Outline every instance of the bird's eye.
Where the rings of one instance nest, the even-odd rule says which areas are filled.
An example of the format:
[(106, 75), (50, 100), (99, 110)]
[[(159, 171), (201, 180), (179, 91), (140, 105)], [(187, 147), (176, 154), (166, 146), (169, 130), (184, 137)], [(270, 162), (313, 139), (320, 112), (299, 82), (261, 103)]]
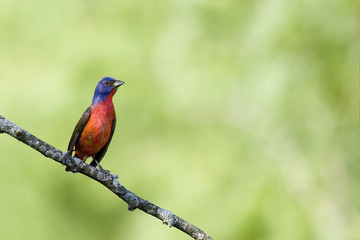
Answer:
[(105, 81), (104, 85), (108, 87), (109, 86), (111, 85), (109, 81)]

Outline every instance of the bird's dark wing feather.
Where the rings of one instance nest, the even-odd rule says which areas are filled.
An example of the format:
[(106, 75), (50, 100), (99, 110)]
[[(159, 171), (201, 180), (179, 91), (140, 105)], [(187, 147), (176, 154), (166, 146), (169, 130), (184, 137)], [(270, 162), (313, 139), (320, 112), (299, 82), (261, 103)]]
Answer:
[(73, 133), (69, 142), (68, 149), (68, 153), (73, 151), (76, 141), (78, 140), (86, 124), (89, 120), (91, 113), (91, 109), (89, 108), (91, 107), (87, 108), (80, 118), (77, 124), (74, 129)]
[(113, 121), (112, 126), (111, 132), (108, 140), (104, 147), (96, 154), (93, 157), (93, 159), (90, 165), (96, 167), (100, 162), (104, 156), (112, 139), (113, 134), (115, 129), (116, 123), (116, 116)]

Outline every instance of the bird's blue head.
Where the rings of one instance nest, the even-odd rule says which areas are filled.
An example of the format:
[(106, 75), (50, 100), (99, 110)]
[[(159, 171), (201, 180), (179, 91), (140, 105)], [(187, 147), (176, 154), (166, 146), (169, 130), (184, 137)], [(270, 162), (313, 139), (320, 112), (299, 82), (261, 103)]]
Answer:
[(99, 81), (96, 87), (94, 95), (92, 102), (92, 104), (96, 104), (105, 100), (106, 97), (110, 95), (113, 96), (117, 90), (119, 86), (123, 85), (124, 83), (123, 81), (117, 80), (113, 78), (109, 77), (105, 77)]

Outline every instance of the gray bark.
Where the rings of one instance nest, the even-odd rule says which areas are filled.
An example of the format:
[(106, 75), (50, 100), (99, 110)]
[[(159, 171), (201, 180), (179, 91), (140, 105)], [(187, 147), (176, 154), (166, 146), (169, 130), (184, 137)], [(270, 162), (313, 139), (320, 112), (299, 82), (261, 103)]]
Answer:
[(211, 240), (212, 238), (200, 229), (169, 211), (141, 198), (127, 189), (117, 181), (117, 175), (113, 175), (108, 172), (102, 171), (89, 165), (77, 158), (71, 157), (66, 160), (64, 157), (65, 153), (38, 138), (0, 115), (0, 133), (5, 133), (15, 138), (25, 144), (36, 150), (45, 156), (54, 160), (59, 163), (70, 167), (72, 172), (78, 172), (97, 181), (106, 187), (124, 201), (128, 204), (128, 209), (131, 211), (138, 209), (159, 219), (168, 226), (177, 228), (197, 240)]

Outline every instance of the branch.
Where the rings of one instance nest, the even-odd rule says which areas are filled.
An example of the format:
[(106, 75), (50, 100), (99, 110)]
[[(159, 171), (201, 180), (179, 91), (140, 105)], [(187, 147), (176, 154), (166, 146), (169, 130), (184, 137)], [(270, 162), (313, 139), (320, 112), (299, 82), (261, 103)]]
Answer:
[(138, 208), (144, 212), (153, 216), (159, 219), (170, 227), (175, 227), (197, 240), (212, 240), (212, 238), (200, 229), (181, 218), (169, 211), (141, 198), (127, 189), (117, 181), (117, 175), (112, 175), (108, 172), (102, 171), (89, 165), (77, 158), (73, 157), (64, 160), (65, 153), (38, 138), (18, 126), (0, 115), (0, 133), (5, 133), (13, 137), (41, 153), (45, 156), (54, 160), (57, 162), (70, 167), (73, 172), (78, 172), (89, 177), (102, 184), (128, 204), (128, 209), (132, 211)]

